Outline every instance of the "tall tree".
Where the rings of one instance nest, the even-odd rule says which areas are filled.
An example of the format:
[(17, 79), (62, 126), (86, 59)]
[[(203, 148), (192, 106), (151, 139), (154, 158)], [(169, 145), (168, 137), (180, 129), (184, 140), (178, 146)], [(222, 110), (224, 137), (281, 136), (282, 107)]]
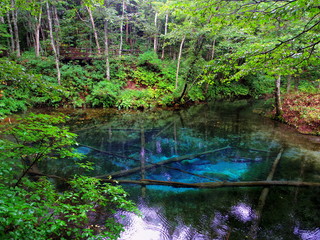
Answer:
[(9, 12), (6, 13), (7, 18), (7, 22), (10, 36), (10, 46), (11, 52), (14, 52), (15, 48), (15, 43), (13, 29), (12, 24), (12, 20)]
[[(198, 21), (210, 26), (214, 29), (215, 25), (225, 26), (225, 29), (233, 29), (235, 37), (229, 39), (232, 43), (212, 63), (215, 69), (215, 73), (219, 73), (229, 80), (238, 80), (252, 73), (260, 73), (275, 77), (277, 95), (275, 97), (276, 101), (280, 101), (278, 88), (280, 80), (279, 76), (286, 76), (303, 70), (308, 63), (316, 63), (315, 53), (319, 52), (320, 34), (319, 28), (320, 24), (319, 18), (320, 14), (319, 2), (316, 0), (307, 1), (307, 0), (296, 1), (286, 0), (256, 1), (246, 0), (242, 1), (214, 0), (193, 2), (181, 0), (176, 12), (180, 12), (193, 17), (197, 17)], [(282, 113), (280, 107), (276, 113)], [(276, 104), (278, 107), (282, 104)]]
[(104, 10), (106, 14), (105, 13), (104, 20), (104, 38), (105, 50), (104, 55), (105, 53), (106, 72), (106, 76), (107, 80), (110, 80), (110, 72), (109, 49), (108, 24), (109, 18), (108, 20), (108, 15), (110, 16), (112, 14), (108, 14), (108, 7), (110, 9), (108, 5), (109, 5), (108, 3), (109, 1), (108, 0), (104, 0)]
[(57, 74), (57, 76), (58, 84), (61, 85), (61, 79), (60, 66), (59, 55), (56, 46), (53, 34), (53, 27), (51, 14), (50, 7), (48, 1), (46, 3), (47, 13), (49, 28), (50, 38), (51, 44), (55, 59)]
[(12, 19), (14, 31), (14, 36), (15, 36), (14, 40), (15, 44), (15, 48), (14, 49), (16, 53), (16, 56), (19, 57), (21, 56), (20, 43), (19, 35), (18, 20), (17, 7), (16, 2), (15, 0), (11, 0), (12, 14)]
[(162, 45), (162, 50), (161, 59), (163, 60), (165, 57), (165, 36), (167, 35), (168, 29), (168, 23), (169, 15), (167, 12), (165, 15), (165, 22), (164, 35), (164, 39)]
[(101, 51), (99, 42), (98, 33), (96, 28), (95, 23), (92, 12), (91, 7), (89, 5), (85, 5), (86, 8), (88, 12), (90, 21), (91, 23), (92, 28), (94, 35), (94, 37), (97, 49), (99, 56), (101, 53)]
[(40, 33), (42, 20), (43, 8), (44, 1), (42, 0), (29, 0), (31, 1), (21, 2), (20, 4), (20, 8), (28, 11), (33, 19), (35, 25), (34, 28), (34, 42), (35, 54), (38, 58), (40, 55), (40, 47), (41, 49), (40, 40)]
[(122, 55), (123, 45), (123, 29), (125, 16), (126, 14), (125, 15), (126, 7), (126, 0), (122, 0), (122, 10), (120, 22), (120, 35), (119, 52), (118, 51), (120, 57)]
[(184, 35), (182, 38), (180, 45), (178, 57), (176, 72), (175, 85), (175, 89), (179, 88), (178, 87), (179, 79), (179, 74), (181, 61), (182, 55), (183, 46), (185, 41), (186, 36)]

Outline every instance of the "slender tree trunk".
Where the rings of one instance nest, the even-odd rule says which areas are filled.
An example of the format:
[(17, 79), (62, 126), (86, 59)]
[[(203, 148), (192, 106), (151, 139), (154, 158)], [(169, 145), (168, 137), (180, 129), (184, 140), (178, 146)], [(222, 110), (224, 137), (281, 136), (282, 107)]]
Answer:
[(108, 21), (109, 20), (105, 19), (104, 25), (104, 29), (105, 45), (105, 53), (106, 69), (106, 79), (109, 80), (110, 80), (110, 68), (109, 55), (109, 51), (108, 34)]
[(88, 11), (91, 24), (94, 35), (95, 40), (97, 49), (98, 51), (99, 56), (101, 53), (100, 45), (99, 42), (98, 35), (95, 24), (93, 17), (92, 12), (90, 8), (91, 7), (86, 6), (87, 10)]
[(123, 42), (123, 25), (125, 13), (125, 0), (123, 0), (122, 3), (122, 15), (120, 25), (120, 37), (119, 52), (119, 56), (123, 55), (122, 54)]
[(275, 93), (275, 102), (276, 112), (276, 116), (275, 114), (276, 119), (281, 119), (282, 113), (281, 95), (281, 89), (280, 91), (281, 83), (281, 75), (278, 75), (278, 76), (275, 83), (276, 84)]
[(11, 5), (13, 10), (12, 11), (12, 19), (14, 28), (15, 40), (15, 46), (16, 56), (19, 57), (21, 56), (20, 44), (19, 37), (19, 32), (17, 20), (18, 19), (17, 14), (17, 10), (15, 8), (15, 0), (11, 0)]
[(157, 53), (157, 41), (158, 43), (157, 34), (157, 24), (158, 14), (156, 11), (154, 21), (155, 29), (154, 38), (154, 42), (153, 40), (154, 44), (153, 44), (154, 46), (154, 52)]
[(55, 59), (56, 66), (57, 72), (57, 76), (58, 84), (61, 85), (61, 78), (60, 67), (59, 56), (56, 49), (56, 45), (54, 39), (53, 32), (52, 21), (50, 9), (49, 4), (50, 3), (46, 2), (47, 11), (49, 27), (49, 32), (50, 36), (51, 44)]
[[(164, 36), (168, 35), (167, 34), (168, 24), (168, 14), (166, 14), (165, 19), (165, 23)], [(162, 52), (161, 59), (164, 60), (165, 54), (165, 39), (164, 39), (162, 47)]]
[(14, 52), (15, 48), (14, 33), (13, 35), (12, 23), (11, 19), (10, 14), (11, 13), (7, 12), (7, 18), (9, 31), (10, 37), (10, 51), (13, 52)]
[(53, 19), (55, 32), (56, 37), (55, 35), (56, 42), (55, 40), (56, 44), (56, 47), (57, 55), (60, 56), (60, 39), (59, 35), (61, 27), (60, 29), (60, 23), (58, 15), (56, 6), (53, 6), (53, 13), (54, 21)]
[(40, 55), (40, 32), (42, 16), (42, 7), (40, 7), (40, 11), (38, 16), (34, 18), (36, 19), (36, 20), (35, 37), (35, 51), (36, 57), (39, 57)]
[[(290, 181), (257, 181), (237, 182), (233, 182), (223, 181), (215, 182), (193, 183), (174, 182), (170, 181), (161, 181), (148, 179), (134, 180), (120, 180), (106, 179), (102, 179), (101, 182), (113, 183), (120, 184), (130, 184), (149, 185), (170, 186), (178, 188), (192, 188), (211, 189), (231, 187), (265, 187), (277, 186), (284, 187), (282, 186), (295, 187), (306, 187), (308, 188), (313, 187), (317, 188), (320, 187), (320, 183), (316, 182), (312, 182)], [(54, 175), (36, 174), (42, 176), (49, 176), (55, 178), (62, 179), (62, 178)]]
[(185, 40), (185, 36), (184, 35), (180, 44), (180, 46), (178, 60), (176, 72), (176, 76), (175, 87), (176, 90), (178, 87), (178, 83), (179, 73), (181, 60), (183, 45)]

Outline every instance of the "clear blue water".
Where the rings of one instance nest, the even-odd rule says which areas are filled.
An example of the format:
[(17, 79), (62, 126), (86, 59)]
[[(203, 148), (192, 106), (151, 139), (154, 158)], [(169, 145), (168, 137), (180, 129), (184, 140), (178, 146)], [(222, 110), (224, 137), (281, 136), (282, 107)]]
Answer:
[[(282, 147), (284, 151), (273, 179), (278, 180), (320, 181), (320, 138), (302, 135), (287, 126), (255, 114), (256, 110), (261, 108), (260, 104), (243, 101), (231, 102), (218, 102), (207, 105), (200, 105), (177, 111), (158, 110), (141, 112), (131, 111), (116, 112), (102, 111), (93, 119), (72, 125), (72, 130), (79, 135), (77, 151), (88, 156), (83, 161), (93, 161), (95, 169), (88, 174), (94, 176), (109, 175), (116, 172), (137, 167), (153, 165), (155, 167), (117, 178), (134, 180), (145, 179), (190, 183), (228, 181), (232, 182), (266, 180), (273, 162)], [(191, 189), (157, 186), (124, 185), (131, 197), (138, 205), (144, 217), (129, 214), (122, 220), (127, 229), (121, 236), (121, 240), (212, 239), (320, 239), (320, 188), (271, 187), (262, 210), (257, 207), (263, 187), (248, 188)], [(43, 169), (49, 168), (57, 174), (66, 175), (80, 171), (72, 162), (60, 162), (44, 165)], [(218, 149), (228, 147), (230, 148), (159, 166), (154, 165), (172, 158)], [(94, 110), (86, 110), (77, 114), (91, 116)]]

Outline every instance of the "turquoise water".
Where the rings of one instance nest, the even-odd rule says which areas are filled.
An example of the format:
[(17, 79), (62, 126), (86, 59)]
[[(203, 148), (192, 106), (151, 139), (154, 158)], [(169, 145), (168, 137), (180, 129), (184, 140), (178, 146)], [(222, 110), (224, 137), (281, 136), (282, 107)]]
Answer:
[[(277, 155), (282, 148), (283, 153), (274, 175), (273, 180), (287, 180), (320, 182), (320, 138), (307, 136), (299, 134), (289, 127), (253, 113), (262, 106), (257, 103), (243, 101), (231, 102), (218, 102), (206, 105), (200, 105), (185, 109), (173, 111), (159, 110), (141, 112), (127, 111), (113, 113), (102, 111), (95, 119), (78, 124), (72, 124), (72, 130), (79, 135), (77, 151), (86, 155), (84, 161), (91, 160), (95, 168), (89, 175), (96, 176), (108, 176), (120, 171), (138, 168), (136, 172), (115, 179), (145, 179), (189, 183), (214, 182), (226, 181), (231, 182), (265, 180)], [(121, 236), (121, 240), (213, 239), (320, 239), (320, 207), (319, 188), (271, 187), (261, 210), (258, 206), (263, 187), (248, 188), (191, 189), (157, 186), (124, 185), (131, 197), (138, 205), (144, 217), (129, 214), (123, 221), (127, 229)], [(55, 166), (44, 164), (43, 169), (49, 168), (57, 174), (66, 175), (80, 171), (72, 162), (60, 161)], [(161, 165), (155, 165), (185, 155), (185, 159)], [(91, 115), (93, 110), (79, 112), (79, 115)], [(211, 154), (205, 152), (224, 148)], [(199, 154), (194, 157), (187, 157), (193, 154)], [(153, 167), (144, 169), (147, 165)]]

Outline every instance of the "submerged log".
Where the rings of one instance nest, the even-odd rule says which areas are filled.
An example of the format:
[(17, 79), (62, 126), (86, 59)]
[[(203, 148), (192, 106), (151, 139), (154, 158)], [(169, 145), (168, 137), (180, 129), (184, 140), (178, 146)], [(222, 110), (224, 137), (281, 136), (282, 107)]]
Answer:
[[(107, 155), (110, 155), (121, 158), (128, 159), (138, 162), (141, 160), (130, 157), (117, 154), (116, 154), (109, 152), (104, 151), (87, 145), (80, 144), (81, 146), (89, 148), (95, 151), (97, 151)], [(213, 181), (216, 180), (210, 177), (193, 173), (180, 169), (172, 167), (167, 166), (163, 166), (169, 169), (175, 170), (180, 172), (195, 176), (202, 178), (205, 178)], [(156, 166), (160, 163), (152, 163), (148, 161), (145, 162), (149, 164), (154, 166), (152, 167), (158, 167)], [(98, 176), (97, 178), (102, 178)], [(162, 166), (161, 164), (160, 166)]]
[[(201, 156), (206, 155), (225, 150), (230, 149), (232, 148), (230, 146), (226, 146), (228, 147), (225, 147), (209, 151), (194, 154), (190, 154), (177, 157), (170, 158), (166, 160), (156, 163), (146, 165), (144, 168), (146, 170), (164, 165), (176, 162), (179, 162), (188, 159), (193, 159)], [(112, 173), (107, 175), (97, 176), (95, 177), (98, 178), (113, 178), (126, 176), (140, 171), (141, 169), (141, 167), (138, 167), (127, 170), (124, 170)]]
[(129, 184), (146, 185), (150, 185), (169, 186), (177, 188), (193, 188), (210, 189), (228, 187), (264, 187), (277, 186), (300, 187), (320, 187), (320, 183), (311, 182), (291, 181), (256, 181), (234, 182), (215, 182), (193, 183), (187, 183), (168, 181), (162, 181), (146, 179), (138, 180), (124, 180), (102, 179), (101, 182), (121, 184)]
[[(259, 228), (259, 224), (261, 219), (263, 208), (264, 208), (267, 197), (270, 190), (270, 188), (269, 187), (265, 187), (262, 191), (260, 196), (259, 199), (257, 208), (256, 213), (256, 218), (251, 227), (251, 229), (249, 233), (249, 239), (255, 240), (256, 238), (257, 240), (257, 236)], [(279, 163), (283, 152), (283, 149), (281, 149), (273, 163), (273, 164), (269, 173), (267, 177), (266, 181), (272, 181), (274, 174)]]

